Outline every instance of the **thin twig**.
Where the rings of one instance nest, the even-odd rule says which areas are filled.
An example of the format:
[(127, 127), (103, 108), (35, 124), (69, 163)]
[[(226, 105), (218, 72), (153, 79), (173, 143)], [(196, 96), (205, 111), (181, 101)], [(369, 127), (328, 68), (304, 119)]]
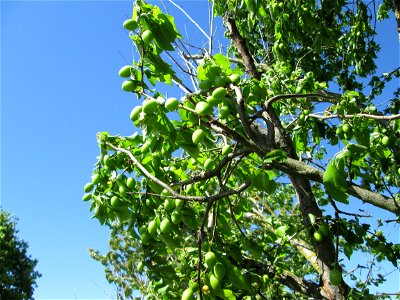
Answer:
[(132, 161), (141, 172), (149, 179), (160, 186), (165, 189), (173, 196), (178, 199), (189, 201), (205, 202), (218, 200), (231, 195), (240, 193), (250, 186), (251, 182), (250, 179), (236, 189), (229, 190), (209, 197), (207, 196), (185, 196), (176, 192), (171, 186), (149, 173), (145, 167), (140, 163), (130, 151), (123, 148), (117, 147), (107, 141), (106, 144), (115, 150), (122, 152), (128, 155)]
[[(268, 108), (269, 106), (270, 105), (275, 102), (284, 99), (288, 99), (307, 98), (322, 98), (326, 100), (330, 100), (335, 99), (335, 98), (336, 97), (321, 93), (306, 93), (304, 94), (285, 94), (277, 95), (265, 101), (265, 107)], [(332, 101), (327, 101), (330, 102)]]
[(364, 113), (361, 113), (357, 114), (344, 114), (346, 115), (339, 114), (323, 115), (309, 114), (308, 117), (316, 118), (319, 119), (323, 120), (324, 119), (343, 118), (351, 119), (352, 118), (359, 118), (363, 117), (364, 118), (368, 118), (378, 120), (391, 120), (400, 119), (400, 114), (390, 115), (392, 116), (373, 115)]
[(211, 39), (210, 38), (204, 30), (199, 26), (197, 22), (193, 20), (187, 12), (182, 8), (171, 0), (168, 0), (168, 1), (180, 10), (199, 30), (204, 34), (207, 39)]

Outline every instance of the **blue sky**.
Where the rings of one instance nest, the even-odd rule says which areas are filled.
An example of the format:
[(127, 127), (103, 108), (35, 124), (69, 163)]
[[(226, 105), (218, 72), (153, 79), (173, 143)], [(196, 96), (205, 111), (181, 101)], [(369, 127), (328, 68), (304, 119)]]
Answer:
[[(107, 294), (114, 295), (114, 289), (107, 284), (102, 266), (87, 255), (89, 246), (106, 252), (109, 234), (107, 228), (101, 226), (96, 219), (90, 219), (89, 204), (82, 201), (83, 187), (89, 179), (99, 151), (96, 140), (96, 132), (107, 131), (113, 134), (131, 135), (134, 129), (129, 117), (131, 109), (137, 105), (135, 96), (121, 91), (122, 80), (118, 75), (118, 69), (132, 60), (132, 46), (127, 32), (121, 25), (131, 15), (132, 1), (1, 1), (1, 206), (19, 218), (19, 236), (29, 243), (29, 253), (39, 260), (37, 268), (42, 274), (35, 292), (35, 299), (110, 299)], [(207, 21), (207, 1), (191, 1), (184, 6), (190, 12), (196, 12), (199, 23), (203, 26)]]
[[(96, 142), (96, 132), (107, 131), (113, 134), (131, 135), (134, 129), (128, 115), (137, 102), (135, 97), (121, 90), (122, 79), (117, 76), (119, 68), (132, 60), (132, 47), (126, 31), (122, 27), (122, 22), (131, 15), (132, 1), (1, 1), (1, 181), (1, 206), (19, 218), (20, 237), (29, 242), (29, 253), (40, 261), (37, 268), (42, 274), (35, 292), (35, 299), (110, 299), (115, 293), (105, 280), (102, 266), (90, 258), (87, 251), (89, 247), (103, 251), (107, 250), (108, 230), (90, 217), (89, 204), (82, 201), (83, 185), (90, 180), (92, 169), (99, 151)], [(383, 29), (385, 33), (382, 65), (391, 65), (398, 48), (394, 22), (388, 22)], [(207, 20), (207, 0), (180, 2), (199, 23), (206, 28)], [(178, 25), (182, 24), (184, 17), (172, 9)], [(190, 34), (193, 41), (204, 37), (199, 34)]]

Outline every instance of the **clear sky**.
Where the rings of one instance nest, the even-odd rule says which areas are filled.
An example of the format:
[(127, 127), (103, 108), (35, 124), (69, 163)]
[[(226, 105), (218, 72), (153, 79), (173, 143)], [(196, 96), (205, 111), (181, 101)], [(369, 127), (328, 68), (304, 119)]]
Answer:
[[(115, 294), (113, 288), (106, 282), (102, 266), (88, 256), (88, 247), (107, 251), (108, 230), (90, 217), (89, 204), (82, 201), (83, 185), (90, 180), (93, 165), (99, 152), (96, 141), (96, 132), (107, 131), (113, 134), (131, 135), (134, 129), (129, 118), (130, 111), (136, 104), (135, 97), (121, 90), (122, 79), (117, 76), (120, 67), (131, 61), (132, 47), (126, 31), (122, 27), (122, 22), (131, 15), (132, 1), (0, 1), (1, 23), (1, 206), (19, 218), (20, 237), (29, 243), (29, 253), (39, 260), (37, 270), (42, 273), (35, 291), (35, 299), (109, 299)], [(381, 63), (388, 66), (399, 57), (394, 22), (388, 22), (382, 30), (387, 33)], [(205, 29), (207, 22), (207, 0), (189, 1), (179, 2)], [(185, 17), (172, 10), (180, 28)], [(190, 39), (197, 40), (204, 37), (190, 33)]]

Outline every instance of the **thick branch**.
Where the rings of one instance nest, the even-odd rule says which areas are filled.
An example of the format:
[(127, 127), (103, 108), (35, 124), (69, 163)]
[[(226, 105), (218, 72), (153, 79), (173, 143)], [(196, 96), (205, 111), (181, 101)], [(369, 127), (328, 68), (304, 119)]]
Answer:
[(278, 273), (274, 266), (270, 264), (266, 264), (253, 260), (245, 258), (244, 261), (244, 267), (247, 269), (253, 269), (257, 271), (260, 275), (265, 274), (277, 281), (293, 290), (305, 295), (316, 298), (317, 299), (321, 299), (320, 289), (322, 288), (315, 283), (308, 281), (296, 276), (288, 271), (283, 271), (282, 273)]
[[(381, 208), (394, 213), (398, 215), (400, 214), (400, 203), (396, 203), (395, 199), (390, 198), (380, 194), (358, 186), (354, 184), (351, 185), (349, 184), (347, 191), (349, 194), (365, 202)], [(299, 176), (316, 182), (323, 183), (323, 171), (308, 165), (304, 163), (294, 159), (289, 158), (283, 163), (272, 163), (272, 166), (277, 169), (286, 173), (291, 174), (294, 176)]]
[(255, 78), (259, 80), (260, 78), (260, 74), (257, 70), (256, 66), (252, 57), (248, 50), (245, 40), (241, 36), (236, 25), (234, 18), (226, 14), (224, 19), (229, 32), (229, 37), (231, 38), (243, 60), (243, 64), (245, 67), (246, 71), (250, 76)]

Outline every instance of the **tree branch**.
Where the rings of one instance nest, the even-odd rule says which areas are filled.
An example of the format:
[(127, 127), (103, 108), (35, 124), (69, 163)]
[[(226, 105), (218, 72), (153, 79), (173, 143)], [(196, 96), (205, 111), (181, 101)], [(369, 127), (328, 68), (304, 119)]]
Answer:
[(360, 114), (354, 114), (344, 115), (338, 114), (324, 115), (310, 114), (307, 116), (314, 118), (320, 119), (324, 119), (343, 118), (352, 119), (350, 118), (355, 118), (359, 117), (368, 118), (378, 120), (391, 120), (400, 119), (400, 114), (392, 115), (390, 116), (374, 115), (362, 113), (358, 113)]
[(288, 271), (283, 271), (282, 273), (278, 273), (275, 267), (270, 263), (266, 264), (250, 259), (244, 257), (244, 268), (249, 269), (254, 269), (260, 274), (266, 274), (270, 277), (293, 290), (305, 295), (316, 298), (317, 299), (321, 299), (321, 295), (320, 293), (321, 287), (315, 283), (308, 281), (296, 276)]
[(329, 103), (332, 100), (337, 98), (337, 96), (330, 95), (325, 93), (321, 93), (316, 93), (296, 94), (284, 94), (275, 96), (265, 101), (265, 107), (268, 109), (269, 106), (273, 103), (280, 100), (284, 99), (288, 99), (307, 98), (321, 98), (326, 100), (330, 100)]
[(250, 179), (236, 189), (231, 189), (215, 195), (211, 196), (185, 196), (176, 192), (171, 186), (149, 173), (145, 167), (140, 163), (130, 151), (123, 148), (117, 147), (107, 141), (106, 144), (115, 150), (127, 154), (133, 163), (144, 175), (146, 177), (161, 187), (165, 189), (173, 196), (178, 199), (181, 199), (187, 201), (193, 201), (202, 202), (215, 201), (223, 198), (229, 196), (240, 193), (249, 187), (251, 183)]
[(229, 37), (231, 38), (243, 60), (243, 64), (245, 67), (246, 71), (250, 76), (260, 80), (261, 76), (257, 69), (253, 59), (247, 48), (246, 42), (241, 36), (236, 25), (234, 18), (227, 13), (224, 18), (226, 24), (229, 31)]
[[(365, 202), (381, 208), (394, 213), (398, 215), (400, 214), (400, 203), (398, 203), (393, 199), (380, 194), (358, 186), (354, 184), (349, 184), (347, 188), (349, 195), (353, 196)], [(283, 172), (311, 180), (316, 182), (323, 183), (323, 171), (299, 161), (291, 158), (287, 158), (286, 162), (280, 163), (270, 163), (273, 167)]]

